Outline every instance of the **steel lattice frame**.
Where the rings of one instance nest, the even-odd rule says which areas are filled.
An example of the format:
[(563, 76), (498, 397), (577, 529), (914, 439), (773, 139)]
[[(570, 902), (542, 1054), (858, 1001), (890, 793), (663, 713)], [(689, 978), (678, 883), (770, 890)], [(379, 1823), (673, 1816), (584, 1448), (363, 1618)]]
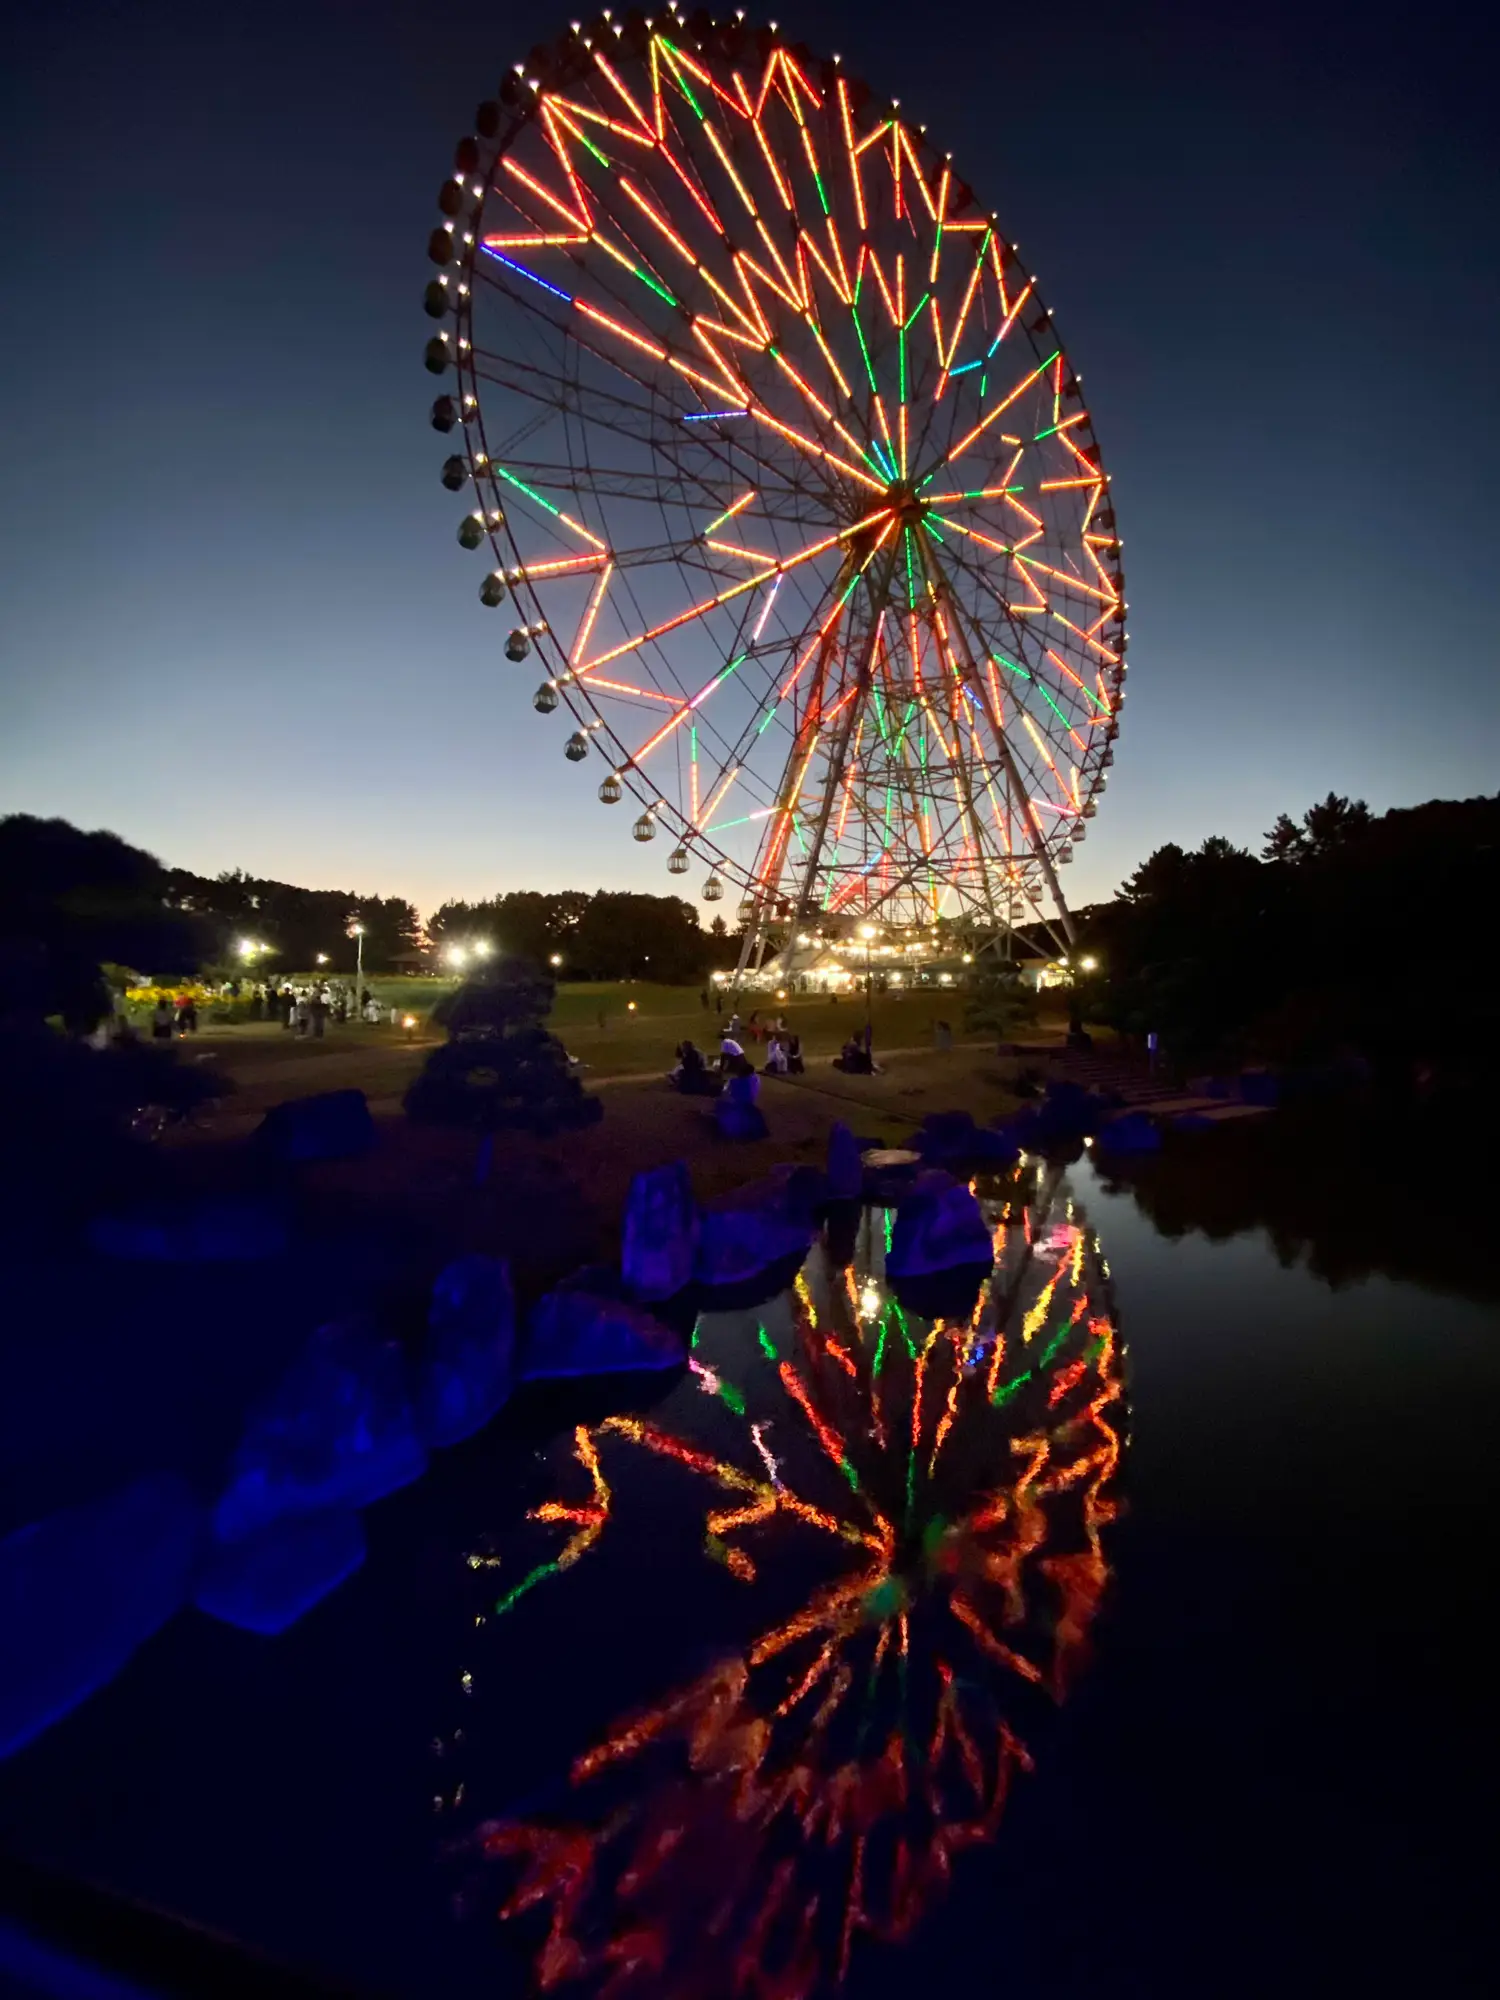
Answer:
[(1079, 382), (1022, 260), (952, 166), (892, 104), (767, 28), (673, 15), (598, 20), (532, 52), (461, 144), (430, 252), (448, 271), (429, 291), (429, 309), (453, 315), (428, 360), (457, 367), (459, 395), (434, 407), (440, 429), (462, 422), (467, 452), (454, 466), (479, 496), (466, 533), (494, 552), (482, 596), (514, 606), (513, 649), (536, 650), (547, 676), (535, 704), (572, 710), (571, 757), (604, 756), (602, 799), (637, 798), (636, 839), (669, 836), (673, 874), (700, 860), (710, 901), (737, 883), (748, 932), (867, 916), (902, 925), (963, 917), (995, 933), (1063, 902), (1056, 874), (1097, 809), (1124, 699), (1125, 604), (1114, 508)]

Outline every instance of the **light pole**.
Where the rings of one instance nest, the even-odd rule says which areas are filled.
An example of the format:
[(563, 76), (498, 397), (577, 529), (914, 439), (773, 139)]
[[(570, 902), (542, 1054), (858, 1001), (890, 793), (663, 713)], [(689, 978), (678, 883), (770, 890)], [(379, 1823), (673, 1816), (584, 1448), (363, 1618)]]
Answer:
[(364, 926), (361, 922), (356, 921), (351, 928), (357, 947), (356, 988), (356, 1007), (362, 1012), (364, 1003), (363, 996), (363, 985), (362, 962)]
[(866, 960), (866, 1047), (869, 1052), (872, 1036), (872, 942), (876, 934), (875, 926), (869, 923), (865, 923), (860, 926), (860, 935), (865, 942)]

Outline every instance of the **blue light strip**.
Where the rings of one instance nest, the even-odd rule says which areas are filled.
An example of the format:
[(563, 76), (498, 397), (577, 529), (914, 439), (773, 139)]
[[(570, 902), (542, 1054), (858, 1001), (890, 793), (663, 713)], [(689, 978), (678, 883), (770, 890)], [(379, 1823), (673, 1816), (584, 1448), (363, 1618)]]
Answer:
[(501, 264), (523, 276), (559, 298), (570, 304), (574, 302), (572, 296), (546, 281), (525, 267), (488, 246), (483, 246), (487, 254)]

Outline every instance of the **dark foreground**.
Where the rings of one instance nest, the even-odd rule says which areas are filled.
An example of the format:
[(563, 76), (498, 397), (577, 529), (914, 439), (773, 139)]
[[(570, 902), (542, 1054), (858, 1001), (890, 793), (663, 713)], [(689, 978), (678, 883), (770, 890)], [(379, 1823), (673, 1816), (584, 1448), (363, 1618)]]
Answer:
[[(1302, 1203), (1285, 1268), (1263, 1227), (1211, 1242), (1198, 1229), (1234, 1227), (1232, 1140), (1223, 1136), (1142, 1172), (1138, 1195), (1080, 1163), (996, 1192), (997, 1270), (980, 1295), (903, 1307), (882, 1275), (882, 1218), (866, 1216), (849, 1283), (817, 1252), (797, 1291), (700, 1321), (693, 1369), (658, 1396), (522, 1402), (371, 1513), (366, 1567), (283, 1638), (263, 1641), (188, 1614), (148, 1645), (116, 1683), (0, 1769), (0, 1846), (57, 1884), (85, 1882), (230, 1941), (186, 1990), (229, 1992), (252, 1957), (295, 1971), (315, 1991), (444, 1999), (528, 1989), (670, 1996), (943, 1993), (1477, 1993), (1492, 1991), (1489, 1817), (1496, 1777), (1487, 1649), (1500, 1332), (1457, 1219), (1439, 1260), (1404, 1255), (1403, 1233), (1438, 1226), (1393, 1198), (1361, 1264), (1338, 1184), (1328, 1186), (1322, 1235), (1299, 1159), (1286, 1162)], [(38, 1876), (9, 1873), (9, 1897), (38, 1897)]]

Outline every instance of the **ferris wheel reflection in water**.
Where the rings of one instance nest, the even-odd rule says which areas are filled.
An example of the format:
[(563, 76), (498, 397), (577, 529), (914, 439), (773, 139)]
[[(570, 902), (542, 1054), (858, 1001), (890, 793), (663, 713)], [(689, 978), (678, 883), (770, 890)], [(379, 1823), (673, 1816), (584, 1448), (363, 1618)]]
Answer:
[[(1117, 1512), (1124, 1417), (1120, 1334), (1100, 1245), (1057, 1171), (1032, 1163), (977, 1188), (994, 1229), (995, 1266), (946, 1299), (886, 1279), (889, 1212), (869, 1209), (817, 1247), (790, 1290), (754, 1309), (702, 1314), (695, 1329), (690, 1377), (648, 1416), (612, 1415), (556, 1446), (554, 1492), (500, 1554), (490, 1647), (529, 1647), (525, 1628), (553, 1591), (585, 1591), (589, 1556), (608, 1536), (642, 1536), (645, 1561), (658, 1544), (661, 1479), (641, 1481), (646, 1462), (675, 1464), (674, 1503), (698, 1522), (701, 1561), (723, 1567), (744, 1591), (743, 1639), (714, 1663), (562, 1754), (567, 1766), (542, 1810), (480, 1820), (469, 1847), (485, 1857), (483, 1901), (535, 1942), (534, 1977), (541, 1990), (796, 2000), (842, 1983), (861, 1936), (892, 1942), (912, 1935), (963, 1851), (995, 1839), (1013, 1782), (1036, 1766), (1034, 1745), (1083, 1664), (1110, 1574), (1104, 1541)], [(788, 1615), (785, 1579), (813, 1579)], [(483, 1814), (485, 1779), (472, 1774), (473, 1808)], [(682, 1650), (701, 1659), (699, 1635), (686, 1631)]]

